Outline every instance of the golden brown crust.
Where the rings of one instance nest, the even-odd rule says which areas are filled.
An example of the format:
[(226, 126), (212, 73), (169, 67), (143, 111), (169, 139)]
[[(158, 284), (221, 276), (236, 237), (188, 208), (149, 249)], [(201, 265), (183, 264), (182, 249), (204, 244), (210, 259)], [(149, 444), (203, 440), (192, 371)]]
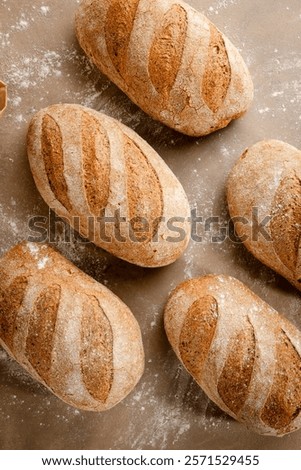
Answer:
[(250, 383), (253, 371), (255, 358), (255, 340), (254, 329), (250, 321), (245, 327), (244, 331), (241, 331), (235, 335), (231, 342), (229, 349), (230, 351), (221, 374), (219, 378), (217, 388), (220, 395), (225, 404), (233, 413), (238, 414), (243, 407), (247, 398), (249, 385)]
[(197, 382), (214, 402), (227, 413), (259, 434), (280, 436), (301, 428), (301, 333), (289, 322), (236, 279), (226, 276), (218, 276), (210, 275), (184, 282), (177, 287), (171, 295), (165, 308), (164, 317), (165, 328), (169, 340), (178, 357)]
[[(24, 276), (17, 276), (9, 285), (3, 288), (1, 284), (0, 291), (0, 336), (7, 345), (10, 350), (13, 351), (13, 342), (16, 326), (16, 318), (23, 301), (27, 286), (29, 280)], [(2, 285), (4, 272), (1, 272), (1, 283)]]
[(81, 367), (83, 375), (83, 380), (90, 394), (98, 401), (105, 403), (107, 399), (111, 389), (114, 377), (113, 354), (113, 335), (109, 320), (100, 306), (96, 298), (91, 298), (85, 304), (81, 324), (81, 348), (80, 353), (81, 363)]
[[(155, 170), (141, 150), (131, 139), (125, 137), (124, 148), (127, 184), (127, 193), (129, 216), (131, 221), (142, 219), (147, 219), (149, 230), (137, 233), (137, 237), (144, 239), (146, 243), (150, 242), (157, 233), (160, 221), (163, 214), (164, 207), (162, 186)], [(134, 223), (131, 224), (134, 232), (136, 227)], [(150, 187), (152, 192), (150, 199), (149, 195)]]
[(218, 315), (218, 308), (217, 303), (214, 297), (208, 295), (200, 299), (195, 301), (189, 309), (186, 316), (184, 324), (181, 330), (179, 348), (181, 358), (188, 371), (195, 377), (201, 377), (203, 367), (213, 339), (216, 327)]
[[(85, 186), (86, 197), (91, 213), (97, 217), (103, 214), (109, 198), (110, 184), (110, 145), (106, 134), (98, 121), (87, 113), (82, 112), (82, 126), (81, 133), (82, 143), (84, 188)], [(96, 147), (98, 149), (98, 153), (101, 157), (101, 161), (97, 157)], [(104, 184), (99, 184), (100, 180)]]
[(105, 36), (108, 53), (115, 68), (121, 76), (126, 76), (127, 66), (126, 68), (127, 52), (129, 46), (130, 38), (134, 23), (136, 13), (138, 8), (139, 0), (127, 0), (125, 3), (124, 0), (112, 0), (110, 4), (106, 17), (105, 28), (104, 26)]
[(48, 382), (51, 374), (52, 354), (54, 343), (55, 328), (58, 310), (61, 296), (61, 289), (59, 285), (52, 285), (41, 291), (41, 292), (37, 298), (33, 309), (28, 316), (28, 331), (26, 341), (25, 355), (42, 380)]
[(7, 88), (5, 84), (1, 81), (0, 82), (0, 117), (6, 108), (7, 104)]
[(280, 430), (290, 425), (298, 416), (301, 411), (301, 382), (300, 378), (301, 364), (301, 357), (284, 331), (282, 329), (279, 333), (276, 349), (276, 368), (273, 379), (273, 383), (271, 391), (268, 397), (261, 415), (261, 419), (269, 426), (277, 430)]
[(211, 109), (214, 114), (220, 109), (224, 102), (231, 83), (231, 67), (225, 43), (222, 35), (212, 23), (210, 26), (210, 43), (208, 49), (208, 57), (203, 79), (202, 84), (202, 94), (207, 105)]
[(299, 252), (300, 245), (301, 225), (301, 179), (296, 171), (289, 171), (288, 175), (284, 175), (276, 191), (274, 202), (272, 208), (271, 232), (274, 248), (279, 258), (288, 269), (294, 273), (294, 276), (297, 281), (301, 280)]
[(64, 176), (64, 165), (63, 152), (62, 137), (59, 126), (51, 116), (46, 113), (42, 120), (41, 139), (41, 145), (43, 160), (44, 160), (45, 170), (47, 174), (50, 187), (57, 200), (69, 211), (72, 211), (72, 207), (67, 192), (67, 185)]
[(182, 60), (187, 32), (187, 13), (183, 7), (175, 4), (165, 14), (160, 28), (156, 33), (152, 44), (150, 50), (148, 66), (150, 79), (158, 93), (162, 94), (166, 100), (174, 84), (178, 75)]

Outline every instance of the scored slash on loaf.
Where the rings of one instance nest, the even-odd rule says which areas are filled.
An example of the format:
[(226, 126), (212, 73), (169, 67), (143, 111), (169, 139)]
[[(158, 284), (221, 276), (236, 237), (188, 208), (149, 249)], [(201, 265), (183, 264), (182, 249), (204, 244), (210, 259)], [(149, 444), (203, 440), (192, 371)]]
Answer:
[(253, 86), (248, 69), (238, 51), (226, 37), (203, 15), (184, 2), (171, 0), (82, 0), (76, 15), (76, 31), (80, 45), (97, 67), (106, 75), (140, 107), (155, 119), (182, 133), (193, 136), (205, 135), (228, 125), (230, 121), (239, 117), (248, 109), (253, 98)]
[(82, 272), (49, 246), (30, 243), (22, 243), (9, 251), (0, 261), (0, 345), (34, 377), (61, 399), (74, 407), (92, 411), (104, 411), (114, 406), (130, 393), (141, 377), (144, 367), (144, 354), (140, 330), (134, 316), (124, 303), (109, 290)]
[(1, 115), (4, 111), (6, 109), (7, 103), (7, 88), (5, 84), (1, 81), (0, 82), (0, 118), (1, 116)]
[(178, 286), (171, 295), (166, 306), (164, 316), (165, 327), (169, 341), (181, 362), (206, 393), (221, 409), (259, 434), (280, 436), (301, 428), (301, 334), (296, 327), (283, 317), (240, 282), (232, 277), (208, 275), (204, 277), (187, 281)]
[(148, 144), (133, 131), (112, 118), (79, 105), (63, 104), (48, 107), (35, 115), (31, 122), (28, 133), (28, 155), (31, 168), (37, 187), (45, 201), (55, 213), (64, 218), (82, 235), (94, 243), (118, 257), (135, 264), (147, 267), (157, 267), (170, 264), (180, 257), (188, 244), (190, 236), (190, 209), (186, 194), (179, 181), (160, 157)]
[[(268, 140), (257, 143), (245, 151), (232, 170), (229, 176), (227, 194), (230, 215), (235, 222), (236, 233), (243, 241), (247, 249), (258, 259), (284, 277), (301, 291), (301, 251), (300, 247), (301, 227), (301, 151), (290, 145), (276, 140)], [(258, 212), (259, 221), (254, 216), (254, 211)], [(263, 222), (263, 232), (257, 228)]]

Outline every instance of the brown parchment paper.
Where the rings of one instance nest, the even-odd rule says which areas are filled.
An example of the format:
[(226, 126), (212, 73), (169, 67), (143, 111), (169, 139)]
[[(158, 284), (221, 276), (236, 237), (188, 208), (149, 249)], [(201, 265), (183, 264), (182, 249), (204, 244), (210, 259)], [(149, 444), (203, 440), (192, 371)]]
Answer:
[[(227, 227), (229, 217), (225, 200), (225, 185), (229, 171), (245, 148), (264, 138), (278, 138), (300, 148), (301, 106), (301, 0), (187, 0), (191, 5), (205, 13), (239, 48), (250, 69), (255, 84), (255, 99), (250, 112), (224, 130), (202, 139), (191, 139), (176, 133), (153, 121), (135, 106), (113, 85), (92, 66), (79, 48), (74, 33), (73, 19), (78, 0), (0, 0), (0, 77), (9, 87), (8, 108), (1, 118), (0, 135), (0, 254), (31, 234), (30, 221), (33, 216), (48, 217), (48, 209), (35, 188), (26, 156), (26, 133), (29, 121), (34, 113), (43, 107), (60, 102), (78, 103), (107, 113), (134, 129), (155, 148), (181, 181), (188, 195), (191, 206), (204, 221), (211, 217), (218, 217), (221, 225)], [(184, 279), (210, 273), (222, 273), (235, 276), (301, 328), (301, 295), (285, 281), (258, 262), (232, 237), (213, 242), (212, 238), (219, 227), (213, 225), (206, 234), (204, 224), (199, 224), (199, 233), (204, 237), (201, 242), (192, 240), (184, 256), (170, 267), (154, 270), (141, 269), (123, 262), (89, 244), (71, 238), (70, 244), (58, 240), (53, 244), (80, 268), (107, 286), (129, 305), (141, 326), (146, 356), (146, 370), (136, 389), (120, 404), (106, 413), (98, 414), (78, 411), (66, 405), (30, 377), (0, 349), (0, 449), (301, 449), (301, 433), (297, 432), (280, 439), (255, 435), (219, 411), (206, 397), (180, 365), (167, 341), (163, 327), (163, 308), (169, 292)]]

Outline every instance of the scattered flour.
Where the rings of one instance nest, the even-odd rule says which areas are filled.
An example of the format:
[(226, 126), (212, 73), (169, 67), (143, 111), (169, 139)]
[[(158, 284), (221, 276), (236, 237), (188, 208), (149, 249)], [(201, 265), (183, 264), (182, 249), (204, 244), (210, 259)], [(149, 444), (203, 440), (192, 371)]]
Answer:
[(229, 7), (230, 6), (237, 4), (237, 1), (239, 0), (216, 0), (215, 2), (214, 0), (209, 8), (210, 13), (211, 12), (215, 12), (215, 14), (218, 14), (220, 9), (225, 9)]
[(40, 10), (42, 14), (42, 15), (47, 16), (50, 10), (50, 7), (48, 6), (42, 5), (40, 8)]
[(43, 258), (38, 261), (38, 269), (44, 269), (46, 266), (49, 260), (48, 256)]
[(284, 92), (285, 91), (276, 91), (272, 93), (271, 96), (274, 97), (283, 96)]
[[(6, 82), (17, 89), (29, 89), (41, 84), (48, 77), (61, 75), (60, 68), (62, 64), (60, 55), (57, 51), (48, 50), (46, 51), (42, 51), (41, 57), (37, 58), (36, 54), (32, 55), (28, 55), (24, 57), (20, 57), (16, 60), (12, 62), (6, 73)], [(22, 99), (18, 96), (13, 99), (18, 100)]]
[[(99, 81), (99, 76), (92, 65), (78, 49), (75, 43), (61, 44), (60, 48), (33, 48), (22, 55), (13, 48), (13, 39), (31, 31), (38, 21), (47, 23), (51, 7), (40, 2), (34, 19), (28, 14), (19, 14), (9, 30), (0, 32), (0, 46), (4, 51), (9, 45), (11, 57), (8, 66), (4, 68), (5, 77), (0, 77), (8, 82), (10, 88), (8, 116), (23, 130), (28, 119), (23, 105), (27, 94), (34, 90), (41, 93), (40, 104), (35, 101), (32, 106), (43, 105), (51, 84), (54, 88), (63, 85), (59, 99), (75, 102), (101, 110), (115, 117), (139, 132), (148, 136), (150, 142), (159, 147), (177, 147), (178, 143), (187, 141), (158, 123), (152, 122), (108, 81), (103, 78)], [(220, 429), (225, 434), (230, 427), (230, 419), (215, 410), (210, 402), (178, 363), (172, 352), (167, 358), (157, 357), (154, 350), (153, 359), (147, 359), (148, 367), (155, 367), (121, 406), (129, 409), (129, 417), (135, 409), (135, 418), (129, 424), (127, 431), (133, 449), (147, 446), (163, 449), (170, 445), (179, 447), (182, 441), (189, 442), (190, 436), (200, 435), (204, 437), (204, 430), (212, 434)], [(216, 187), (211, 183), (212, 172), (202, 160), (206, 155), (206, 142), (202, 138), (190, 145), (199, 149), (190, 172), (189, 194), (193, 195), (193, 203), (204, 217), (212, 215)], [(13, 198), (11, 202), (12, 209), (9, 213), (0, 206), (1, 225), (8, 231), (1, 238), (0, 254), (10, 246), (24, 239), (28, 234), (28, 225), (13, 214), (17, 203)], [(96, 262), (95, 257), (87, 258), (88, 251), (81, 243), (56, 243), (61, 252), (81, 267), (87, 267), (110, 287), (112, 280), (102, 279), (106, 266), (102, 260)], [(190, 244), (184, 256), (182, 277), (187, 279), (201, 274), (209, 267), (202, 265), (202, 253), (209, 248), (206, 239), (203, 244)], [(271, 77), (275, 68), (281, 72), (301, 69), (301, 57), (292, 52), (288, 57), (274, 56), (260, 73)], [(301, 84), (296, 74), (296, 80), (276, 85), (270, 97), (281, 100), (290, 92), (290, 103), (301, 101)], [(155, 310), (145, 307), (146, 325), (151, 328), (147, 331), (163, 341), (162, 314), (156, 305)], [(23, 383), (33, 384), (35, 392), (40, 386), (14, 362), (8, 359), (5, 352), (0, 349), (0, 361), (9, 367), (9, 376), (18, 378)], [(222, 157), (229, 167), (236, 158), (235, 132), (232, 127), (231, 141), (228, 147), (221, 142), (217, 145), (215, 158)], [(80, 423), (86, 414), (60, 404), (62, 412), (52, 417), (63, 424), (76, 415)], [(208, 10), (213, 14), (220, 14), (221, 10), (237, 4), (239, 0), (213, 0)], [(258, 278), (248, 277), (250, 284), (261, 286), (271, 281), (271, 274), (263, 267), (256, 272)], [(14, 406), (23, 406), (23, 400), (11, 394), (7, 407), (2, 406), (9, 421), (6, 408), (13, 414)], [(124, 426), (117, 427), (114, 448), (124, 445)], [(42, 401), (43, 408), (50, 408), (56, 401), (41, 387), (45, 397)], [(102, 418), (88, 416), (86, 423), (87, 429), (91, 430), (94, 422), (103, 423)], [(227, 249), (216, 246), (216, 269)], [(47, 267), (47, 256), (38, 260), (39, 270)], [(295, 313), (299, 308), (299, 298), (289, 300)], [(67, 63), (71, 64), (77, 75), (70, 75), (63, 66)], [(270, 107), (262, 107), (257, 111), (263, 115), (271, 111)], [(218, 133), (207, 139), (212, 141), (219, 139), (222, 134)], [(254, 63), (254, 57), (245, 57), (247, 64)], [(239, 261), (244, 266), (244, 253), (242, 249)], [(45, 418), (39, 425), (48, 426), (46, 413)], [(81, 85), (76, 89), (70, 86), (78, 81)], [(285, 112), (287, 108), (282, 103), (278, 106)], [(116, 284), (124, 281), (124, 276), (117, 279)], [(200, 439), (200, 448), (206, 448), (206, 441), (202, 444)], [(149, 136), (146, 121), (151, 123)], [(234, 265), (237, 260), (226, 260)], [(137, 427), (136, 418), (142, 423)], [(32, 246), (33, 252), (37, 254), (36, 248)], [(220, 172), (226, 168), (221, 165)]]
[(39, 248), (38, 246), (33, 244), (34, 243), (27, 243), (27, 245), (29, 252), (33, 255), (37, 255), (39, 252)]
[(0, 231), (0, 237), (1, 241), (0, 250), (0, 255), (5, 253), (10, 247), (19, 242), (23, 240), (26, 235), (28, 229), (25, 221), (18, 219), (15, 214), (15, 205), (12, 204), (12, 210), (4, 209), (0, 204), (0, 218), (1, 222)]
[(262, 108), (257, 111), (261, 114), (263, 114), (267, 113), (271, 110), (270, 109), (269, 107), (264, 107), (266, 108)]

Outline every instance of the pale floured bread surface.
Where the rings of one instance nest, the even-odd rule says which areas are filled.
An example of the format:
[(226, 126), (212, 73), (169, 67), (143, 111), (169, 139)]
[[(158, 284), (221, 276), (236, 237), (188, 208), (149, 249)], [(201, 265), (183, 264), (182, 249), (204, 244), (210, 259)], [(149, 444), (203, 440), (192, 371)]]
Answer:
[(128, 307), (109, 290), (79, 270), (70, 262), (49, 246), (30, 243), (23, 243), (10, 250), (0, 261), (0, 344), (36, 379), (47, 387), (62, 400), (75, 407), (93, 411), (104, 411), (114, 406), (130, 393), (141, 377), (144, 367), (144, 354), (140, 330), (137, 322)]
[(201, 387), (214, 402), (227, 413), (257, 433), (268, 435), (280, 436), (301, 428), (301, 333), (288, 321), (236, 279), (226, 276), (217, 276), (211, 275), (184, 282), (172, 293), (165, 309), (165, 328), (170, 342), (179, 359)]
[(76, 15), (76, 30), (80, 45), (100, 70), (105, 74), (139, 106), (155, 119), (185, 134), (196, 136), (206, 135), (229, 124), (230, 121), (237, 118), (247, 110), (253, 98), (253, 86), (248, 69), (238, 51), (226, 37), (203, 15), (182, 1), (164, 0), (130, 0), (126, 2), (119, 0), (82, 0)]
[[(289, 144), (275, 140), (260, 141), (245, 151), (232, 170), (228, 180), (228, 204), (231, 217), (237, 222), (235, 225), (237, 233), (249, 251), (262, 262), (283, 276), (299, 289), (301, 288), (301, 257), (300, 245), (301, 223), (301, 152)], [(264, 230), (260, 230), (261, 223)]]

